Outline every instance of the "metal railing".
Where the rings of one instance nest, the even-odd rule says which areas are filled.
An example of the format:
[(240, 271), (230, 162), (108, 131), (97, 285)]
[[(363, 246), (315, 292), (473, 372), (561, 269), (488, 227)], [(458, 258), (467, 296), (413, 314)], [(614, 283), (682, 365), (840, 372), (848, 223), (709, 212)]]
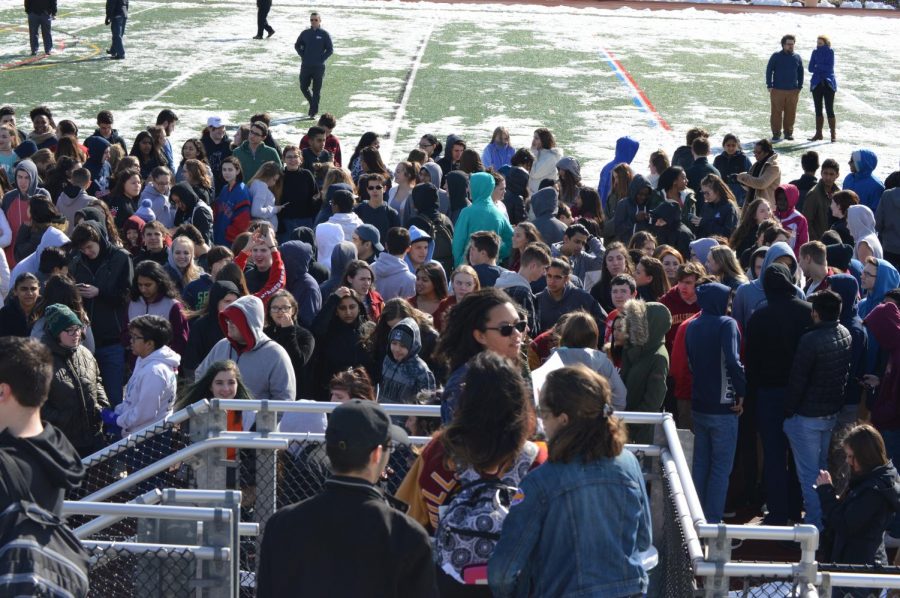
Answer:
[[(82, 500), (130, 501), (136, 506), (162, 503), (167, 492), (180, 493), (182, 499), (192, 496), (202, 503), (204, 496), (184, 494), (198, 488), (227, 492), (229, 488), (242, 490), (243, 498), (237, 511), (244, 523), (237, 527), (235, 545), (240, 595), (254, 596), (256, 557), (266, 522), (276, 509), (318, 494), (330, 472), (324, 448), (324, 433), (279, 432), (278, 420), (287, 413), (331, 413), (336, 403), (225, 400), (215, 399), (195, 404), (84, 460), (93, 481), (82, 494)], [(626, 445), (640, 458), (651, 497), (655, 542), (661, 562), (651, 574), (650, 596), (727, 596), (735, 590), (749, 596), (830, 596), (831, 588), (900, 588), (900, 575), (891, 575), (817, 570), (815, 555), (819, 536), (814, 526), (773, 527), (706, 523), (691, 476), (690, 460), (681, 443), (684, 438), (669, 414), (616, 413), (625, 423), (653, 425), (656, 433), (653, 445)], [(732, 558), (732, 539), (799, 543), (802, 557), (796, 562), (743, 562)], [(134, 530), (120, 514), (110, 512), (88, 521), (84, 512), (75, 533), (89, 539), (98, 532), (119, 540)], [(393, 494), (418, 455), (415, 451), (430, 441), (429, 437), (413, 437), (412, 448), (393, 451), (384, 488)], [(256, 411), (255, 432), (235, 432), (226, 430), (226, 411)], [(439, 417), (439, 406), (405, 405), (383, 405), (391, 416)], [(177, 490), (155, 490), (170, 486)]]

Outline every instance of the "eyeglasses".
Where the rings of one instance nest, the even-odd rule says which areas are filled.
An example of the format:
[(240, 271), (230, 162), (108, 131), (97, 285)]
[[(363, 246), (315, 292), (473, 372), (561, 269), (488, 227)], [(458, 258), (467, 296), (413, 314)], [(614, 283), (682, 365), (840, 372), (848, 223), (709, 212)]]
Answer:
[(498, 327), (485, 327), (485, 330), (495, 330), (499, 332), (501, 336), (508, 337), (512, 335), (514, 331), (518, 331), (520, 333), (524, 333), (527, 328), (527, 322), (523, 320), (520, 320), (513, 324), (504, 324)]
[(252, 136), (262, 137), (263, 135), (262, 133), (256, 130), (250, 130), (249, 135)]
[(75, 335), (83, 332), (83, 327), (79, 326), (72, 326), (62, 331), (73, 337)]
[(426, 149), (430, 147), (434, 147), (435, 144), (425, 143), (419, 143), (418, 146), (421, 149)]
[(271, 306), (270, 309), (271, 312), (288, 312), (292, 311), (293, 308), (290, 306)]
[(873, 274), (868, 271), (864, 270), (862, 272), (862, 276), (874, 278), (877, 278), (877, 272)]
[(288, 154), (286, 155), (285, 156), (285, 160), (288, 160), (299, 159), (299, 156), (296, 154)]
[(381, 185), (378, 185), (374, 186), (367, 186), (367, 188), (369, 191), (378, 190), (383, 190), (384, 187)]

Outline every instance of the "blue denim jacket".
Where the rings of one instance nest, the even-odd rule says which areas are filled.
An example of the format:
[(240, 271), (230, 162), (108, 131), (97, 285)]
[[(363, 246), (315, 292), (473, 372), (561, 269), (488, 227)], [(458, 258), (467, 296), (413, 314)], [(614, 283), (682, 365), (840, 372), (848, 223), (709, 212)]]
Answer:
[(548, 462), (528, 474), (521, 483), (521, 501), (512, 506), (503, 526), (501, 537), (489, 562), (488, 571), (490, 587), (495, 597), (534, 595), (543, 597), (586, 596), (597, 598), (617, 598), (647, 591), (648, 577), (642, 566), (639, 554), (651, 546), (651, 533), (649, 502), (638, 460), (628, 450), (619, 456), (585, 464), (579, 460), (568, 463)]

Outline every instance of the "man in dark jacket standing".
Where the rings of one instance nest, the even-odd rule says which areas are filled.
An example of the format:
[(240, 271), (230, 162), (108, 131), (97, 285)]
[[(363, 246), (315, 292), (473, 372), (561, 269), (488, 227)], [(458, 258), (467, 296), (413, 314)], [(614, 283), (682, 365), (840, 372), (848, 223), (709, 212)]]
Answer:
[(392, 506), (393, 499), (376, 486), (387, 464), (391, 450), (397, 445), (409, 442), (406, 431), (390, 422), (390, 418), (376, 402), (354, 399), (337, 407), (330, 417), (325, 436), (326, 452), (334, 474), (325, 484), (325, 490), (316, 497), (281, 509), (270, 518), (263, 538), (257, 582), (257, 597), (262, 598), (290, 596), (302, 590), (304, 595), (319, 596), (438, 597), (431, 547), (427, 533), (419, 524)]
[(57, 10), (57, 0), (25, 0), (24, 5), (28, 18), (29, 36), (31, 52), (32, 57), (36, 55), (38, 50), (38, 29), (40, 29), (45, 52), (46, 56), (52, 53), (53, 44), (51, 26), (52, 20), (56, 18)]
[[(295, 43), (295, 49), (301, 58), (300, 83), (301, 92), (309, 103), (309, 118), (313, 119), (319, 110), (320, 93), (325, 72), (325, 64), (327, 60), (333, 53), (333, 46), (330, 36), (321, 26), (321, 18), (318, 12), (311, 12), (310, 17), (310, 27), (302, 32)], [(312, 91), (310, 94), (310, 85), (312, 85)]]
[(811, 294), (813, 328), (801, 337), (791, 369), (787, 396), (785, 402), (785, 420), (783, 428), (791, 446), (804, 500), (805, 522), (823, 529), (821, 504), (814, 488), (819, 471), (827, 468), (829, 445), (837, 414), (842, 409), (852, 354), (852, 341), (849, 331), (838, 322), (841, 312), (841, 297), (833, 291), (825, 290)]
[(782, 129), (784, 133), (784, 139), (793, 141), (793, 131), (796, 115), (796, 110), (800, 91), (803, 85), (804, 74), (802, 60), (799, 55), (794, 53), (795, 37), (791, 35), (784, 35), (781, 40), (782, 50), (773, 54), (770, 58), (766, 70), (766, 83), (770, 93), (770, 121), (773, 142), (781, 141)]
[(800, 497), (796, 474), (788, 468), (787, 452), (788, 444), (783, 428), (791, 366), (795, 358), (800, 337), (813, 325), (810, 304), (796, 297), (790, 269), (782, 263), (772, 263), (762, 274), (764, 292), (768, 303), (754, 312), (748, 321), (745, 331), (745, 362), (748, 387), (748, 400), (755, 402), (758, 428), (764, 451), (764, 463), (763, 478), (769, 512), (764, 521), (768, 525), (786, 525), (789, 519), (800, 521)]
[(267, 20), (267, 18), (272, 6), (272, 0), (257, 0), (257, 33), (253, 39), (262, 39), (264, 30), (267, 34), (267, 38), (272, 36), (275, 32), (274, 28), (271, 27)]
[(115, 60), (125, 59), (125, 51), (123, 41), (128, 14), (129, 0), (106, 0), (106, 13), (105, 24), (111, 27), (112, 42), (111, 46), (106, 52)]

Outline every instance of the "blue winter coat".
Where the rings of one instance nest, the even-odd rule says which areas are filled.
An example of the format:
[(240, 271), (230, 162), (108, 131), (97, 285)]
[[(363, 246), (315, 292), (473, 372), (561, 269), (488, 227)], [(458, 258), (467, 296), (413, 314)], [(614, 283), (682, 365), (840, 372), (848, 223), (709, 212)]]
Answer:
[(612, 172), (616, 165), (623, 163), (631, 163), (636, 155), (639, 148), (639, 142), (628, 136), (623, 136), (617, 140), (616, 145), (615, 156), (613, 160), (605, 165), (601, 171), (600, 179), (598, 185), (598, 192), (600, 196), (603, 208), (605, 208), (607, 199), (611, 189), (611, 178)]
[(813, 50), (809, 60), (808, 69), (811, 74), (810, 85), (811, 90), (815, 89), (821, 82), (825, 82), (832, 90), (837, 91), (837, 84), (834, 69), (835, 59), (834, 50), (829, 46), (822, 46)]
[(843, 190), (851, 190), (857, 193), (861, 204), (870, 208), (874, 215), (876, 211), (882, 195), (885, 190), (885, 186), (881, 179), (873, 175), (878, 163), (877, 155), (872, 151), (865, 148), (852, 152), (852, 160), (857, 172), (848, 174), (843, 181)]

